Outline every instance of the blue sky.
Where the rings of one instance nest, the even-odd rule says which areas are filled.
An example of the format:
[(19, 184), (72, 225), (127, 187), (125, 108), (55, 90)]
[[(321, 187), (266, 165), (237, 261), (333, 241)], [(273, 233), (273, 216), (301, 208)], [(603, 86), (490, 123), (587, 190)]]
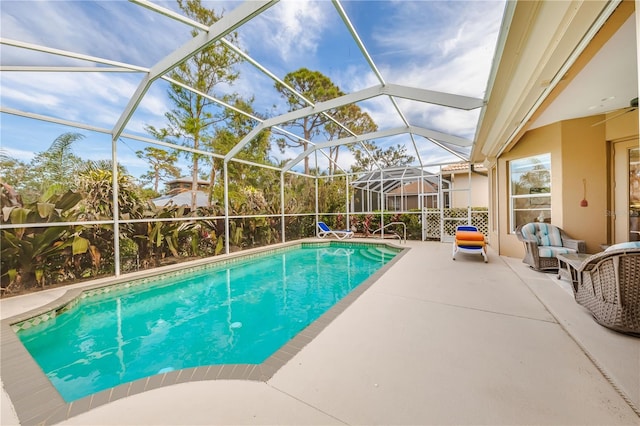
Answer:
[[(480, 98), (484, 96), (505, 2), (485, 1), (399, 1), (345, 1), (341, 3), (386, 82)], [(1, 31), (2, 39), (15, 40), (148, 68), (190, 39), (190, 27), (132, 3), (122, 0), (76, 1), (13, 1), (1, 0)], [(279, 78), (302, 67), (323, 72), (346, 94), (379, 84), (331, 1), (282, 1), (238, 29), (240, 47)], [(0, 75), (0, 98), (2, 107), (70, 120), (108, 129), (113, 127), (143, 77), (143, 73), (23, 72), (4, 71)], [(110, 136), (6, 114), (0, 114), (1, 150), (26, 162), (36, 153), (45, 150), (57, 136), (68, 131), (78, 131), (87, 137), (73, 150), (85, 158), (110, 158)], [(398, 104), (411, 124), (472, 139), (480, 110), (467, 112), (399, 99)], [(218, 87), (217, 96), (233, 92), (255, 98), (254, 107), (258, 113), (269, 116), (286, 112), (287, 108), (274, 88), (274, 82), (247, 62), (239, 66), (240, 77), (233, 87)], [(168, 84), (158, 80), (147, 93), (124, 132), (145, 135), (144, 126), (164, 127), (164, 114), (171, 106), (166, 93)], [(92, 66), (90, 62), (21, 49), (6, 44), (1, 46), (0, 59), (3, 66)], [(402, 125), (389, 98), (379, 97), (358, 104), (383, 129)], [(145, 144), (124, 138), (118, 145), (119, 160), (134, 176), (146, 172), (146, 164), (135, 156), (135, 151), (144, 148)], [(431, 164), (453, 157), (421, 140), (419, 146), (424, 160)], [(202, 1), (209, 7), (226, 14), (242, 2), (233, 1)], [(375, 141), (382, 146), (401, 143), (413, 149), (407, 135)], [(281, 154), (275, 146), (270, 153), (275, 160), (293, 158), (302, 151), (296, 148)], [(348, 168), (353, 158), (344, 150), (340, 158), (341, 166)], [(174, 1), (154, 1), (158, 5), (180, 12)], [(184, 162), (183, 173), (189, 172)]]

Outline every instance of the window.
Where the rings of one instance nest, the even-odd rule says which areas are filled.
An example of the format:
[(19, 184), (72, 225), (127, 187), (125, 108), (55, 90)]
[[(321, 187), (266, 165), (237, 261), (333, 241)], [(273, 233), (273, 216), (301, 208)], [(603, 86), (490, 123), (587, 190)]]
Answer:
[(510, 161), (510, 219), (512, 233), (518, 226), (531, 222), (551, 222), (551, 170), (550, 154), (542, 154), (536, 156)]

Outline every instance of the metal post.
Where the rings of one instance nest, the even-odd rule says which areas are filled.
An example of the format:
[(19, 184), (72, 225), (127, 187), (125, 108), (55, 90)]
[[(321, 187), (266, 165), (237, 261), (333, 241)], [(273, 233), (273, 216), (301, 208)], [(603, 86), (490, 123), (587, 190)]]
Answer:
[(442, 170), (442, 166), (439, 166), (439, 187), (438, 194), (439, 200), (438, 200), (440, 220), (440, 241), (443, 242), (444, 240), (444, 209), (443, 211), (444, 203), (444, 194), (443, 187)]
[(225, 228), (225, 253), (229, 254), (230, 250), (229, 237), (230, 239), (229, 224), (229, 198), (228, 194), (229, 190), (228, 185), (228, 161), (224, 160), (223, 164), (224, 182), (224, 196)]
[(350, 230), (350, 204), (349, 183), (349, 175), (345, 173), (345, 186), (346, 192), (345, 196), (346, 210), (346, 229)]
[(418, 199), (419, 203), (419, 208), (421, 213), (422, 225), (422, 241), (425, 241), (426, 237), (426, 232), (425, 228), (427, 224), (426, 221), (426, 217), (424, 203), (424, 168), (421, 168), (420, 183), (418, 186), (419, 195)]
[(314, 179), (315, 181), (315, 215), (314, 234), (317, 233), (317, 224), (319, 220), (319, 202), (318, 197), (319, 197), (318, 174), (318, 152), (317, 149), (314, 153), (316, 171)]
[(472, 225), (471, 201), (471, 163), (468, 163), (468, 184), (467, 195), (468, 200), (467, 204), (468, 208), (468, 225)]
[(119, 191), (118, 178), (117, 145), (117, 139), (112, 138), (112, 187), (113, 191), (112, 195), (114, 228), (113, 232), (114, 244), (114, 256), (115, 276), (120, 277), (120, 245), (119, 240), (120, 236), (119, 223), (119, 208), (118, 195)]
[(380, 196), (381, 220), (380, 219), (381, 235), (382, 239), (384, 239), (384, 211), (385, 207), (384, 198), (384, 174), (382, 169), (380, 169), (380, 179), (381, 183)]
[(314, 179), (315, 183), (315, 222), (314, 227), (315, 231), (313, 232), (317, 232), (317, 224), (319, 220), (319, 204), (318, 200), (319, 192), (318, 183), (318, 179), (317, 174)]
[(286, 242), (285, 229), (285, 206), (284, 183), (284, 173), (285, 172), (281, 171), (280, 183), (280, 187), (281, 211), (281, 240), (283, 243)]

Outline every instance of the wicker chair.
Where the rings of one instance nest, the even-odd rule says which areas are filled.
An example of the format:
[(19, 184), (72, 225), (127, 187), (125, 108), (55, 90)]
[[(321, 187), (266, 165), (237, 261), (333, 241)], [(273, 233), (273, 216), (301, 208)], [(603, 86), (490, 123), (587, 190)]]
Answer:
[(554, 270), (558, 270), (557, 254), (578, 253), (586, 253), (586, 243), (582, 240), (577, 240), (569, 238), (565, 232), (560, 228), (550, 224), (544, 223), (529, 223), (516, 228), (516, 234), (519, 240), (522, 241), (525, 247), (525, 255), (523, 262), (528, 264), (534, 269), (539, 271)]
[(576, 301), (590, 311), (596, 321), (606, 327), (622, 332), (640, 335), (640, 248), (630, 248), (606, 251), (594, 255), (585, 260), (578, 270), (579, 280), (575, 294)]

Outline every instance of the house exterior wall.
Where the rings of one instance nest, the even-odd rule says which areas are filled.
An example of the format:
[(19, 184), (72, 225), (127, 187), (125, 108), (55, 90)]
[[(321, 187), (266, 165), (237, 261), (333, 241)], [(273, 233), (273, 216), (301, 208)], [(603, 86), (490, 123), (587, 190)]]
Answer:
[[(471, 174), (471, 183), (469, 186), (469, 176), (468, 171), (461, 170), (449, 175), (445, 175), (444, 178), (451, 182), (452, 191), (447, 194), (451, 201), (450, 205), (445, 203), (445, 206), (454, 208), (481, 207), (488, 207), (488, 176), (483, 175), (475, 172)], [(404, 196), (403, 207), (407, 210), (419, 209), (419, 200), (417, 191), (417, 185), (409, 184), (402, 192), (399, 188), (386, 195), (386, 207), (391, 210), (394, 210), (393, 206), (400, 206), (402, 196)], [(425, 208), (437, 208), (435, 197), (425, 197), (423, 202)], [(429, 185), (425, 184), (424, 189), (424, 194), (437, 194), (437, 190)], [(466, 190), (471, 187), (471, 197), (469, 205), (469, 194)]]
[(467, 191), (454, 191), (451, 193), (452, 197), (452, 207), (457, 208), (465, 208), (469, 205), (473, 207), (488, 207), (488, 203), (489, 199), (488, 194), (488, 177), (477, 173), (471, 173), (471, 183), (469, 186), (469, 178), (468, 171), (464, 171), (452, 175), (452, 188), (455, 190), (469, 188), (471, 189), (471, 194), (470, 205), (469, 202), (469, 196)]
[[(610, 6), (610, 2), (513, 2), (513, 16), (491, 90), (491, 96), (477, 133), (471, 161), (484, 163), (490, 170), (490, 245), (501, 254), (521, 258), (525, 250), (511, 229), (509, 203), (509, 161), (543, 153), (551, 154), (551, 222), (565, 229), (569, 235), (586, 240), (588, 252), (600, 252), (602, 243), (611, 243), (614, 219), (610, 213), (614, 206), (614, 166), (611, 153), (614, 142), (638, 143), (638, 110), (594, 126), (598, 122), (612, 117), (619, 112), (551, 123), (554, 117), (562, 117), (564, 110), (553, 110), (568, 100), (562, 95), (587, 91), (597, 93), (603, 89), (596, 84), (584, 86), (580, 81), (581, 74), (590, 63), (602, 50), (610, 48), (606, 45), (636, 11), (637, 0), (620, 2), (568, 69), (562, 69), (576, 50), (584, 36), (597, 21), (604, 8)], [(599, 79), (614, 79), (622, 74), (616, 63), (610, 63), (610, 74)], [(546, 93), (547, 84), (562, 70), (562, 79)], [(588, 207), (579, 206), (583, 196), (583, 179), (586, 179)], [(627, 97), (637, 96), (637, 89), (630, 87)], [(636, 33), (640, 25), (640, 16), (635, 15)], [(571, 100), (583, 102), (581, 97), (568, 95)]]
[[(607, 168), (607, 144), (605, 140), (605, 125), (592, 126), (595, 120), (591, 117), (581, 119), (569, 120), (561, 123), (562, 144), (561, 149), (562, 178), (561, 183), (561, 198), (562, 220), (559, 224), (568, 234), (574, 238), (585, 240), (587, 245), (587, 252), (594, 253), (601, 251), (600, 245), (607, 242), (607, 203), (607, 185), (608, 179)], [(586, 183), (586, 199), (589, 204), (585, 207), (580, 207), (584, 196), (583, 179)]]
[[(524, 257), (524, 246), (511, 231), (509, 203), (509, 161), (545, 153), (551, 153), (551, 223), (562, 228), (573, 238), (585, 240), (587, 245), (587, 252), (592, 253), (601, 251), (600, 245), (610, 240), (610, 227), (611, 191), (613, 184), (610, 155), (610, 145), (612, 141), (638, 138), (638, 113), (627, 114), (624, 120), (612, 120), (601, 125), (592, 125), (604, 119), (602, 115), (558, 122), (526, 132), (510, 151), (499, 157), (497, 161), (496, 177), (490, 183), (498, 202), (493, 204), (497, 209), (497, 232), (490, 233), (490, 239), (494, 239), (501, 255), (516, 257)], [(589, 206), (584, 207), (580, 205), (584, 195), (582, 179), (586, 179), (586, 197)]]

